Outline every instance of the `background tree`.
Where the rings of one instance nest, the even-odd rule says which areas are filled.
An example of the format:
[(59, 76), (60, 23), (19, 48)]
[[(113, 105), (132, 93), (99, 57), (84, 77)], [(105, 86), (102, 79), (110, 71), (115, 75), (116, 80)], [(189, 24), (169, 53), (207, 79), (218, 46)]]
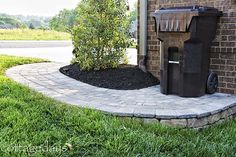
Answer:
[(0, 28), (3, 29), (7, 29), (22, 28), (26, 28), (27, 26), (25, 24), (18, 20), (13, 16), (12, 16), (5, 14), (0, 14)]
[[(137, 0), (136, 3), (135, 3), (133, 8), (132, 9), (129, 13), (129, 18), (130, 26), (130, 30), (129, 28), (130, 35), (132, 38), (136, 38), (137, 40), (137, 26), (138, 22), (137, 18), (138, 14), (138, 10), (136, 9), (138, 9)], [(137, 43), (135, 41), (133, 44), (133, 47), (136, 47)]]
[(137, 8), (138, 10), (138, 6), (137, 2), (133, 5), (135, 6), (130, 12), (130, 23), (137, 20), (138, 12)]
[(30, 23), (29, 28), (31, 29), (35, 29), (35, 25), (34, 27), (33, 23)]
[(24, 22), (28, 25), (29, 29), (33, 24), (34, 29), (48, 29), (48, 25), (47, 22), (46, 24), (44, 20), (39, 17), (37, 18), (30, 18), (26, 21)]
[(17, 15), (13, 15), (1, 14), (0, 12), (0, 28), (7, 29), (12, 29), (17, 28), (22, 29), (29, 28), (31, 24), (33, 25), (35, 29), (42, 29), (46, 30), (49, 29), (49, 17), (37, 16), (29, 16)]
[(61, 11), (60, 10), (59, 14), (58, 14), (51, 19), (49, 23), (50, 28), (57, 31), (67, 32), (71, 32), (72, 29), (74, 25), (76, 18), (76, 12), (75, 10), (71, 10), (65, 9)]
[(130, 45), (129, 32), (129, 20), (127, 12), (126, 0), (82, 0), (78, 7), (77, 7), (76, 11), (79, 16), (77, 19), (77, 23), (73, 30), (72, 35), (73, 43), (75, 48), (74, 52), (75, 59), (74, 61), (79, 63), (80, 67), (85, 70), (96, 70), (108, 68), (116, 68), (122, 61), (126, 55), (126, 48)]

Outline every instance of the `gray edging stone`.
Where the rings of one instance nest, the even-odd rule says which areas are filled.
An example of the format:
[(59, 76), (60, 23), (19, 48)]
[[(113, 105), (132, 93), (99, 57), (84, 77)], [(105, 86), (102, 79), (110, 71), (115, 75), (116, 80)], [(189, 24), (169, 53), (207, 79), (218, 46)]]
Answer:
[[(162, 124), (170, 126), (187, 127), (197, 129), (201, 128), (205, 128), (213, 124), (218, 124), (228, 119), (231, 119), (235, 117), (236, 115), (236, 104), (232, 105), (231, 106), (231, 107), (223, 111), (213, 114), (205, 114), (205, 116), (200, 116), (188, 118), (184, 118), (185, 116), (181, 117), (183, 118), (178, 118), (164, 117), (156, 119), (158, 121)], [(148, 120), (146, 117), (145, 120), (146, 121), (149, 123), (153, 122), (157, 122), (156, 121), (152, 119)]]

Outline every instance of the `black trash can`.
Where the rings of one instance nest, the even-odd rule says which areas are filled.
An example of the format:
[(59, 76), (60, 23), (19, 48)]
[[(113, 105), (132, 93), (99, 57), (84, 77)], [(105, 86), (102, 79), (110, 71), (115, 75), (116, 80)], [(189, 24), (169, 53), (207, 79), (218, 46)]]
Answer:
[(152, 14), (156, 23), (156, 30), (158, 39), (161, 41), (160, 60), (161, 66), (160, 65), (161, 73), (160, 71), (161, 91), (164, 94), (175, 94), (184, 97), (196, 97), (204, 95), (206, 92), (213, 93), (217, 90), (218, 84), (218, 78), (216, 74), (209, 72), (209, 55), (211, 44), (215, 37), (217, 26), (218, 17), (223, 13), (214, 8), (210, 7), (194, 6), (189, 7), (183, 7), (163, 8)]

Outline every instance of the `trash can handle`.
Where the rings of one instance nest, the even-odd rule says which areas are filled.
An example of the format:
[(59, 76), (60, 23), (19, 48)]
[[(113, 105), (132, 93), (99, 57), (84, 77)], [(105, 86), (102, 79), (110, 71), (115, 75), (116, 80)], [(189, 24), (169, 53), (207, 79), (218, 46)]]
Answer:
[(178, 61), (169, 61), (169, 64), (180, 64), (180, 62)]

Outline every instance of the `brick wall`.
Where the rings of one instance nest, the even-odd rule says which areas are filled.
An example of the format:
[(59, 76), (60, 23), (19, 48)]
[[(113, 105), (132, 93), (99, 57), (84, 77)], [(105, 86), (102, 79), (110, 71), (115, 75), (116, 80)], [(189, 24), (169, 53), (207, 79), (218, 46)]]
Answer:
[[(219, 86), (219, 92), (227, 93), (236, 94), (236, 0), (148, 0), (148, 61), (147, 68), (154, 76), (159, 77), (159, 50), (158, 41), (156, 36), (154, 22), (150, 14), (156, 10), (162, 7), (185, 6), (198, 5), (215, 7), (224, 13), (223, 17), (221, 17), (219, 22), (218, 27), (216, 38), (213, 43), (210, 54), (211, 55), (210, 64), (210, 69), (218, 74), (220, 83)], [(139, 55), (139, 60), (144, 57)]]

